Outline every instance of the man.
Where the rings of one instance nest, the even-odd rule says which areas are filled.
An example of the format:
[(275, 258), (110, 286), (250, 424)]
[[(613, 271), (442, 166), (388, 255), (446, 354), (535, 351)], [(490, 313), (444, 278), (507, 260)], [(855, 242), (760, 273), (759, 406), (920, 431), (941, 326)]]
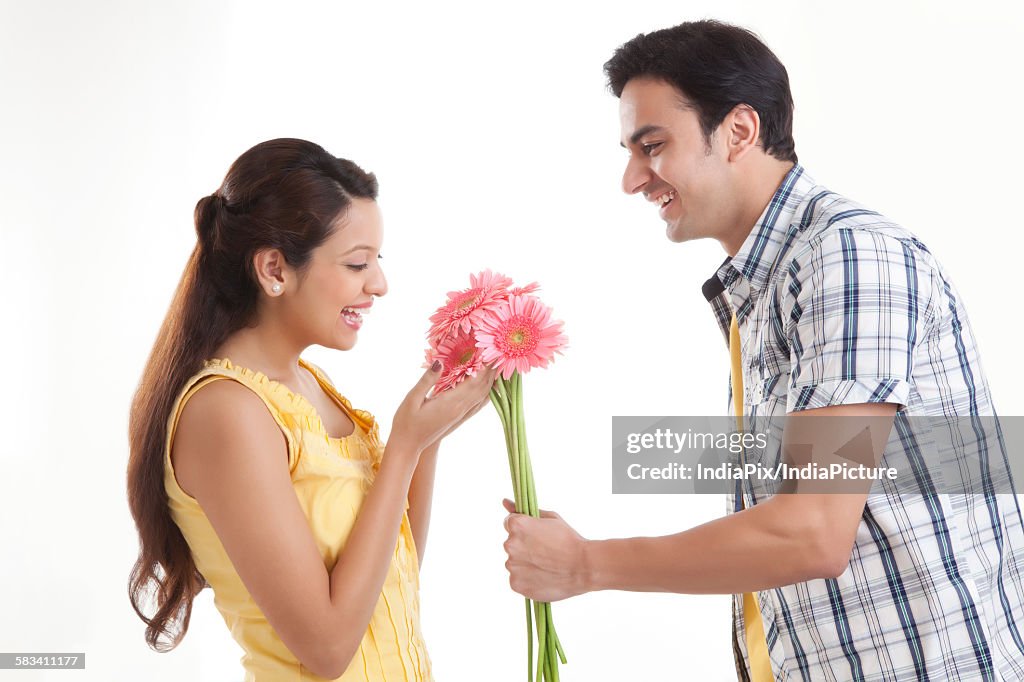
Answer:
[[(702, 20), (639, 36), (620, 47), (604, 68), (620, 104), (621, 142), (629, 152), (622, 188), (656, 203), (670, 241), (716, 238), (729, 257), (704, 288), (726, 333), (732, 328), (737, 404), (730, 412), (752, 418), (785, 418), (785, 435), (834, 453), (867, 425), (872, 436), (859, 454), (872, 460), (901, 456), (912, 463), (917, 494), (853, 490), (760, 496), (748, 481), (729, 501), (729, 516), (670, 536), (589, 541), (581, 537), (556, 514), (506, 517), (508, 564), (512, 589), (538, 601), (553, 601), (601, 589), (733, 594), (734, 650), (739, 678), (761, 680), (1024, 679), (1024, 531), (1012, 484), (980, 486), (980, 492), (950, 492), (921, 465), (922, 452), (910, 416), (962, 416), (973, 421), (995, 413), (965, 311), (945, 270), (918, 239), (887, 219), (816, 184), (798, 163), (791, 131), (793, 105), (786, 69), (757, 37), (742, 28)], [(842, 429), (813, 428), (827, 418), (843, 417)], [(1000, 437), (990, 455), (1006, 462)]]

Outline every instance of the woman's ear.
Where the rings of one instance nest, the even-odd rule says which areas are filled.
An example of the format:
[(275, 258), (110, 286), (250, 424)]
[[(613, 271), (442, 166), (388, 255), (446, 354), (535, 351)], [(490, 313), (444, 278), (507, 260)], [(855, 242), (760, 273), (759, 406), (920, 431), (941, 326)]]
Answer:
[(276, 248), (259, 250), (253, 257), (254, 268), (259, 285), (269, 297), (281, 296), (288, 287), (290, 271), (280, 250)]

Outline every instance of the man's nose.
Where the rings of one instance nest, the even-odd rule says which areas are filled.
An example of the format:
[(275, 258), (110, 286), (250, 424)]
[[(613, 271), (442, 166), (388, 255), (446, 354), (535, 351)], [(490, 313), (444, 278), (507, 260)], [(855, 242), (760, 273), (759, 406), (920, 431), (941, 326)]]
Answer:
[(631, 156), (627, 162), (625, 170), (622, 179), (622, 188), (625, 193), (630, 194), (634, 194), (642, 190), (648, 182), (650, 178), (650, 173), (646, 166), (641, 160)]

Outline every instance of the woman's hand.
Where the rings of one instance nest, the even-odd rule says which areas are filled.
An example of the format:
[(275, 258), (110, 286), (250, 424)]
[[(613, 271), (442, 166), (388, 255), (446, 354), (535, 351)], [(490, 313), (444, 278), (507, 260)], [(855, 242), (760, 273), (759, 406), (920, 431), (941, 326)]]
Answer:
[(448, 428), (432, 445), (438, 444), (446, 437), (456, 430), (466, 421), (477, 413), (481, 409), (490, 402), (489, 395), (491, 386), (493, 386), (493, 380), (494, 370), (487, 368), (486, 371), (491, 372), (492, 376), (488, 385), (488, 390), (485, 398), (481, 400), (460, 419)]
[(439, 376), (441, 362), (435, 362), (408, 394), (399, 407), (394, 417), (391, 436), (388, 444), (397, 443), (401, 445), (396, 451), (419, 453), (453, 431), (486, 403), (494, 380), (495, 371), (490, 368), (485, 368), (443, 393), (427, 398), (427, 393)]

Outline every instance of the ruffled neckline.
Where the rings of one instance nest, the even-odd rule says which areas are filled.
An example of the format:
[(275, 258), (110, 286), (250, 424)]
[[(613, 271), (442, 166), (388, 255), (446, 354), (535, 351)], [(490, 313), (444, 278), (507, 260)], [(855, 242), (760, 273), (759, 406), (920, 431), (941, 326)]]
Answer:
[(290, 406), (294, 412), (305, 415), (321, 435), (331, 442), (338, 443), (349, 441), (360, 435), (360, 428), (375, 444), (378, 440), (376, 422), (370, 413), (354, 408), (349, 400), (339, 393), (328, 379), (313, 365), (300, 357), (298, 361), (299, 365), (311, 373), (323, 389), (329, 392), (339, 401), (354, 424), (353, 432), (345, 436), (335, 437), (328, 434), (321, 417), (312, 403), (304, 395), (293, 391), (284, 383), (270, 378), (262, 372), (233, 363), (228, 357), (206, 359), (203, 368), (218, 366), (237, 373), (260, 385)]

